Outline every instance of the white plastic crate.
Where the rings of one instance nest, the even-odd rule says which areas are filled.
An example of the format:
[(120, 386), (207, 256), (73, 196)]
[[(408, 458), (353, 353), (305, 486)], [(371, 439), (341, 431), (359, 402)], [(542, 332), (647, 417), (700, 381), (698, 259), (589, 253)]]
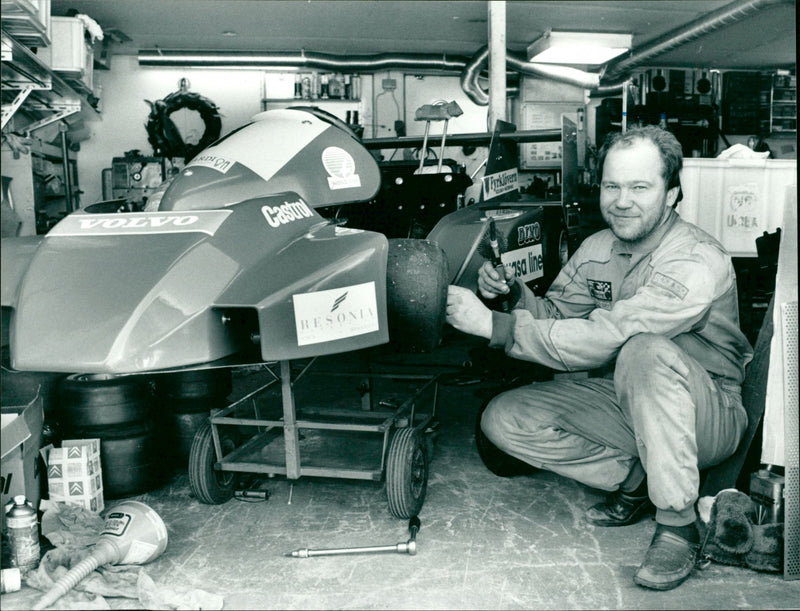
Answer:
[(701, 159), (691, 158), (685, 160), (681, 178), (683, 197), (677, 208), (682, 218), (697, 225), (719, 240), (733, 257), (757, 257), (755, 240), (765, 232), (774, 232), (782, 223), (787, 186), (797, 184), (797, 160), (745, 159)]

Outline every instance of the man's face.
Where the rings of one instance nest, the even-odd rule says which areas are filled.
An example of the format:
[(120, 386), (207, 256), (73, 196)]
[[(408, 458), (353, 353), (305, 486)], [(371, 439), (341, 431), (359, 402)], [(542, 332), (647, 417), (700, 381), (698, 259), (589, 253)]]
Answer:
[(644, 239), (665, 219), (678, 194), (678, 187), (667, 190), (663, 175), (663, 163), (658, 149), (651, 141), (640, 140), (627, 147), (616, 145), (608, 152), (604, 165), (600, 196), (600, 208), (602, 216), (613, 232), (621, 241), (633, 242)]

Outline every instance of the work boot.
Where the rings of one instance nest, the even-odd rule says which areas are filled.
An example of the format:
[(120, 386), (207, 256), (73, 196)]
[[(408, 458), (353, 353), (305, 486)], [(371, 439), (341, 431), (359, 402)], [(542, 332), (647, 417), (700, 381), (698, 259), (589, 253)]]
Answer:
[(618, 490), (608, 494), (605, 500), (591, 507), (584, 513), (588, 522), (596, 526), (611, 527), (623, 526), (635, 523), (648, 513), (652, 512), (654, 507), (647, 494), (646, 492), (642, 495), (633, 495)]
[(675, 532), (687, 529), (692, 531), (691, 539), (698, 539), (696, 526), (683, 527), (679, 529), (672, 528), (659, 524), (656, 530), (643, 562), (634, 576), (634, 581), (637, 585), (656, 590), (670, 590), (684, 582), (690, 575), (695, 565), (698, 545)]

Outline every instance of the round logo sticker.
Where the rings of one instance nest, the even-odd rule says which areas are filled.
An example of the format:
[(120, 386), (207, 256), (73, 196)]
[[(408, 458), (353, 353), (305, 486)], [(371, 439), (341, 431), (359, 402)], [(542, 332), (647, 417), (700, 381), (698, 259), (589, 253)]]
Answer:
[(322, 153), (321, 157), (324, 168), (329, 175), (328, 180), (329, 188), (332, 190), (357, 187), (361, 186), (359, 175), (355, 173), (355, 162), (350, 153), (339, 147), (327, 147)]

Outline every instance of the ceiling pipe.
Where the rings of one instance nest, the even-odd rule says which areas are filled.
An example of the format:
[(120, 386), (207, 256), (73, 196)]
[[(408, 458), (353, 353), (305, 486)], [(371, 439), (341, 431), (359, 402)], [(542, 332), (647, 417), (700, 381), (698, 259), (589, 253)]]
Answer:
[[(478, 81), (488, 62), (489, 48), (483, 45), (471, 58), (456, 55), (388, 53), (371, 55), (340, 56), (313, 52), (270, 52), (258, 53), (213, 51), (141, 50), (138, 55), (139, 66), (197, 67), (296, 68), (367, 72), (394, 69), (406, 69), (416, 71), (460, 72), (461, 88), (473, 102), (482, 106), (489, 105), (489, 95)], [(510, 51), (506, 53), (506, 65), (522, 74), (545, 78), (587, 89), (593, 96), (616, 95), (621, 92), (631, 70), (655, 57), (702, 36), (745, 18), (762, 9), (782, 4), (791, 4), (797, 0), (736, 0), (727, 5), (674, 30), (631, 52), (627, 57), (610, 62), (601, 73), (593, 73), (562, 65), (535, 63), (528, 62), (525, 57)]]
[[(657, 56), (711, 32), (741, 20), (762, 9), (782, 4), (790, 4), (796, 0), (737, 0), (727, 5), (674, 30), (639, 48), (632, 50), (629, 56), (608, 65), (600, 75), (562, 65), (531, 63), (518, 54), (509, 52), (506, 59), (507, 65), (522, 74), (547, 78), (587, 89), (594, 96), (616, 95), (622, 92), (631, 70)], [(481, 72), (485, 67), (488, 51), (485, 45), (471, 57), (461, 74), (461, 87), (475, 104), (488, 105), (488, 95), (478, 82)]]
[(736, 0), (691, 22), (669, 32), (639, 48), (633, 50), (629, 56), (621, 59), (614, 60), (605, 67), (603, 78), (613, 80), (629, 73), (631, 69), (644, 63), (652, 58), (670, 51), (686, 43), (746, 18), (762, 9), (781, 4), (792, 4), (797, 0)]
[(329, 54), (303, 51), (297, 52), (266, 52), (260, 53), (220, 51), (188, 51), (151, 49), (138, 51), (138, 63), (142, 66), (255, 68), (277, 68), (284, 67), (318, 69), (336, 71), (351, 71), (366, 72), (395, 69), (403, 69), (445, 71), (462, 71), (467, 63), (467, 57), (443, 54), (410, 54), (388, 53), (369, 55), (357, 55), (341, 56)]

